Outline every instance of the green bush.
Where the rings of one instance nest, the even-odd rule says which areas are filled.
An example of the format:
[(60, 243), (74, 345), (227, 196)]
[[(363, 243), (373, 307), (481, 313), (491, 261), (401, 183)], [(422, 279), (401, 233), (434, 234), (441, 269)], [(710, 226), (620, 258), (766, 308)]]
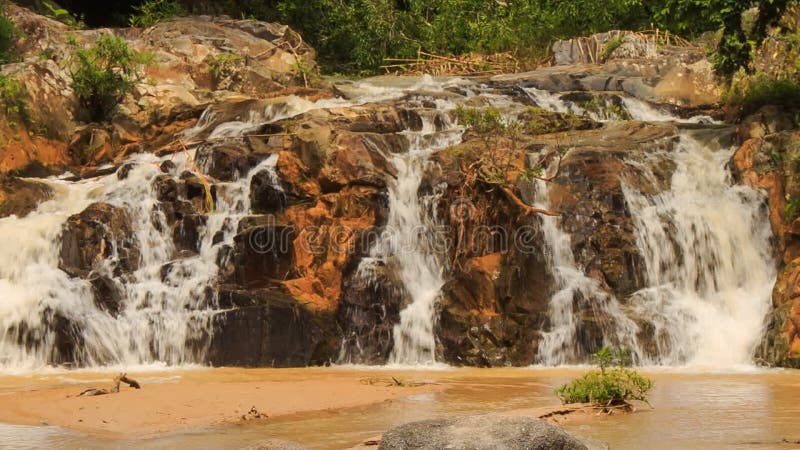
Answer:
[(80, 29), (85, 28), (85, 25), (81, 19), (73, 15), (66, 9), (54, 6), (48, 2), (44, 1), (43, 6), (47, 11), (47, 15), (71, 27)]
[(600, 369), (589, 372), (580, 378), (569, 383), (561, 386), (554, 391), (564, 404), (577, 403), (590, 403), (594, 405), (606, 407), (623, 405), (632, 400), (647, 402), (647, 394), (653, 387), (652, 381), (640, 375), (635, 371), (626, 367), (630, 362), (626, 352), (622, 350), (613, 351), (607, 346), (595, 354), (595, 359)]
[(743, 75), (742, 79), (734, 81), (726, 95), (725, 101), (729, 104), (741, 107), (744, 114), (753, 112), (765, 105), (771, 105), (795, 107), (800, 103), (800, 80), (794, 79), (776, 79), (761, 75), (749, 76)]
[(0, 75), (0, 105), (6, 117), (8, 124), (12, 127), (16, 125), (18, 121), (30, 126), (31, 121), (27, 105), (28, 91), (24, 84), (18, 80)]
[(133, 6), (134, 12), (129, 18), (129, 26), (146, 28), (154, 25), (158, 22), (170, 18), (188, 15), (188, 11), (178, 2), (174, 0), (147, 0), (139, 6)]
[(101, 121), (110, 119), (116, 107), (141, 79), (141, 67), (152, 62), (152, 55), (137, 52), (131, 49), (123, 38), (111, 35), (99, 36), (93, 46), (74, 50), (72, 60), (72, 87), (83, 113), (92, 121)]
[(5, 8), (5, 3), (1, 0), (0, 1), (0, 64), (6, 63), (12, 60), (14, 41), (18, 33), (17, 29), (6, 13)]
[(233, 74), (237, 65), (242, 61), (242, 57), (240, 55), (233, 53), (220, 53), (212, 59), (212, 60), (209, 64), (211, 73), (215, 81), (219, 81)]

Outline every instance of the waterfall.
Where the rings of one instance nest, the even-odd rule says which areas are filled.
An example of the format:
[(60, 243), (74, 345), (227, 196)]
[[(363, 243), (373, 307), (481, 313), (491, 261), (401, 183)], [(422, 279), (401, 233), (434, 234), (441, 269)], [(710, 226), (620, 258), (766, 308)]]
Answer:
[[(623, 312), (617, 299), (612, 295), (603, 291), (596, 280), (588, 277), (576, 264), (571, 247), (570, 236), (562, 230), (559, 224), (559, 218), (542, 215), (541, 220), (548, 265), (553, 275), (555, 283), (555, 291), (550, 298), (548, 314), (550, 325), (548, 330), (543, 332), (538, 348), (537, 360), (540, 364), (551, 366), (576, 363), (584, 360), (586, 356), (597, 349), (583, 347), (577, 335), (581, 326), (580, 309), (591, 309), (595, 318), (599, 323), (605, 345), (621, 345), (633, 351), (635, 356), (638, 346), (636, 338), (637, 327)], [(550, 209), (548, 183), (537, 179), (533, 206), (542, 209)]]
[(764, 319), (770, 307), (771, 290), (776, 276), (770, 241), (771, 231), (763, 193), (742, 185), (732, 185), (726, 165), (732, 156), (732, 150), (714, 150), (683, 134), (677, 149), (670, 156), (676, 165), (669, 190), (654, 196), (645, 196), (628, 186), (623, 189), (635, 224), (637, 243), (646, 263), (648, 287), (634, 294), (631, 305), (636, 315), (647, 321), (652, 329), (655, 352), (644, 361), (654, 364), (671, 365), (685, 364), (724, 367), (750, 364), (754, 349), (763, 331)]
[[(172, 260), (175, 250), (170, 228), (158, 208), (153, 182), (159, 172), (158, 165), (168, 158), (178, 166), (171, 177), (176, 178), (189, 165), (190, 154), (158, 159), (152, 155), (138, 155), (127, 162), (133, 166), (122, 181), (115, 174), (96, 180), (75, 183), (48, 181), (55, 190), (55, 198), (42, 204), (35, 212), (22, 219), (11, 217), (0, 220), (0, 233), (14, 240), (2, 247), (0, 266), (0, 295), (3, 299), (0, 315), (2, 367), (8, 370), (28, 370), (45, 365), (52, 350), (52, 331), (44, 319), (46, 310), (57, 312), (76, 324), (81, 331), (83, 364), (91, 366), (113, 364), (129, 366), (157, 361), (172, 364), (202, 362), (205, 349), (202, 345), (212, 333), (211, 320), (218, 311), (206, 290), (218, 273), (217, 254), (221, 246), (232, 244), (237, 221), (249, 213), (249, 177), (220, 185), (215, 208), (200, 231), (198, 255)], [(62, 224), (70, 215), (78, 213), (93, 202), (104, 202), (126, 210), (132, 221), (132, 228), (141, 254), (139, 267), (131, 276), (113, 274), (113, 255), (95, 273), (109, 277), (123, 292), (121, 309), (115, 317), (95, 305), (89, 282), (68, 276), (58, 268)], [(278, 155), (273, 155), (253, 169), (252, 173), (275, 167)]]
[(435, 362), (435, 304), (444, 281), (442, 264), (436, 251), (432, 231), (435, 221), (432, 212), (433, 197), (420, 197), (419, 190), (428, 158), (437, 150), (460, 142), (462, 130), (451, 123), (447, 115), (433, 112), (443, 124), (443, 130), (436, 130), (435, 117), (422, 116), (423, 126), (421, 131), (407, 131), (403, 133), (408, 139), (408, 152), (392, 155), (391, 160), (397, 170), (396, 179), (391, 182), (389, 188), (389, 217), (385, 228), (369, 257), (361, 261), (358, 275), (369, 278), (374, 275), (373, 269), (377, 261), (382, 261), (394, 270), (407, 296), (408, 305), (400, 312), (400, 321), (393, 329), (393, 347), (390, 362), (400, 364), (430, 364)]

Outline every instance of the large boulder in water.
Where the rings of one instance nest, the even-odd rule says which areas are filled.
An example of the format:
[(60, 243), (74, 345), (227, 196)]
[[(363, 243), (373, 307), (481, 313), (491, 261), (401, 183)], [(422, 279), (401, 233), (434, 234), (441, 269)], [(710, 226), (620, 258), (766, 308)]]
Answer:
[(484, 415), (427, 420), (405, 424), (390, 430), (384, 434), (379, 447), (380, 450), (444, 449), (463, 450), (514, 450), (520, 449), (535, 450), (583, 450), (588, 448), (583, 442), (544, 420), (524, 417)]
[(124, 209), (105, 203), (94, 203), (79, 214), (71, 216), (63, 227), (59, 263), (59, 268), (72, 276), (85, 278), (105, 260), (115, 256), (111, 264), (115, 273), (135, 272), (139, 265), (140, 253), (129, 214)]

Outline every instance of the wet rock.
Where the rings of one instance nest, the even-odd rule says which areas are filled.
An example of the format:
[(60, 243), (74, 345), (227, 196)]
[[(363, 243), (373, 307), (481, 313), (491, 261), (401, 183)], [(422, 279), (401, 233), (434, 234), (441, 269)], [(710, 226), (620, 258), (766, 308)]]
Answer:
[(406, 304), (407, 295), (394, 270), (381, 262), (377, 261), (368, 264), (366, 268), (359, 271), (356, 262), (343, 277), (343, 289), (337, 313), (337, 319), (343, 332), (342, 341), (342, 354), (339, 363), (366, 364), (381, 364), (387, 361), (394, 345), (393, 336), (394, 326), (400, 322), (399, 312)]
[(542, 420), (525, 417), (483, 415), (440, 419), (435, 419), (409, 423), (392, 429), (384, 434), (379, 447), (380, 450), (441, 449), (439, 448), (484, 450), (495, 449), (534, 449), (539, 450), (562, 449), (580, 450), (588, 448), (584, 443), (561, 429)]
[[(795, 175), (797, 166), (800, 162), (800, 138), (795, 131), (784, 131), (763, 135), (773, 129), (778, 130), (783, 127), (763, 126), (755, 137), (744, 142), (734, 155), (733, 162), (742, 181), (750, 186), (767, 191), (770, 222), (776, 239), (776, 250), (781, 261), (775, 286), (772, 293), (772, 309), (768, 315), (766, 328), (761, 343), (756, 352), (756, 358), (763, 365), (800, 368), (800, 287), (800, 235), (795, 224), (800, 213), (800, 182)], [(752, 120), (745, 119), (745, 123), (763, 123), (763, 110)]]
[(231, 181), (246, 176), (253, 167), (270, 155), (266, 153), (254, 153), (245, 144), (223, 143), (213, 143), (201, 146), (198, 150), (196, 156), (196, 162), (199, 167), (203, 167), (206, 173), (216, 179), (223, 181)]
[(275, 367), (303, 367), (311, 364), (325, 362), (319, 360), (320, 355), (330, 354), (331, 349), (322, 350), (326, 341), (323, 330), (309, 311), (294, 299), (279, 290), (269, 289), (243, 291), (224, 289), (219, 292), (219, 302), (221, 307), (231, 309), (216, 316), (214, 320), (214, 330), (209, 351), (209, 362), (216, 366)]
[(250, 187), (250, 194), (251, 209), (253, 213), (260, 214), (274, 213), (282, 211), (287, 205), (288, 200), (285, 192), (282, 187), (276, 184), (275, 176), (273, 171), (263, 170), (252, 176)]
[(21, 218), (26, 216), (37, 208), (39, 204), (51, 198), (53, 194), (52, 188), (45, 184), (39, 182), (4, 176), (0, 173), (0, 218), (14, 215)]
[(90, 272), (112, 256), (117, 256), (109, 262), (115, 274), (135, 271), (139, 265), (140, 254), (129, 216), (125, 210), (106, 203), (94, 203), (80, 213), (70, 217), (63, 227), (59, 263), (59, 267), (71, 276), (85, 278)]
[(178, 200), (179, 194), (179, 188), (177, 183), (170, 175), (158, 175), (153, 182), (157, 200), (161, 202), (174, 202)]
[(52, 346), (48, 356), (48, 364), (59, 365), (76, 366), (84, 362), (83, 352), (84, 346), (83, 333), (78, 323), (60, 312), (49, 310), (44, 312), (44, 327), (51, 333)]
[(176, 251), (187, 251), (191, 253), (198, 253), (200, 249), (200, 239), (205, 228), (207, 220), (206, 216), (194, 214), (189, 215), (184, 215), (176, 224), (173, 229), (173, 239)]
[(275, 280), (284, 280), (292, 277), (294, 264), (294, 241), (296, 234), (294, 227), (279, 225), (267, 225), (265, 226), (254, 226), (239, 232), (234, 239), (235, 243), (233, 261), (236, 268), (235, 277), (237, 284), (248, 287), (265, 287)]
[(89, 281), (92, 287), (92, 291), (94, 299), (95, 305), (100, 309), (115, 317), (123, 310), (124, 293), (122, 289), (115, 280), (108, 276), (92, 273), (89, 277)]
[(175, 163), (169, 160), (165, 160), (159, 167), (160, 171), (163, 173), (168, 174), (172, 174), (176, 172), (177, 171), (177, 167)]

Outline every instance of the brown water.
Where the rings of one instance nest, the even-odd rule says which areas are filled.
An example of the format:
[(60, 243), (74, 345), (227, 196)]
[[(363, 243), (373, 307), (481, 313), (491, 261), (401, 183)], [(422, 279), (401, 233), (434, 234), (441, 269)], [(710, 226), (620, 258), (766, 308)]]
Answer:
[[(49, 427), (28, 427), (0, 425), (0, 448), (150, 448), (235, 449), (272, 437), (297, 441), (313, 449), (336, 449), (349, 447), (403, 422), (460, 414), (511, 411), (559, 404), (552, 392), (553, 388), (582, 373), (580, 369), (466, 369), (412, 372), (331, 368), (292, 370), (202, 370), (146, 375), (139, 380), (148, 382), (178, 382), (182, 379), (225, 381), (265, 379), (298, 379), (332, 375), (362, 378), (395, 376), (402, 379), (439, 383), (446, 387), (441, 392), (419, 395), (360, 408), (299, 414), (271, 419), (263, 422), (169, 434), (132, 440), (109, 440)], [(612, 448), (800, 448), (800, 371), (772, 371), (755, 373), (682, 373), (654, 372), (647, 374), (656, 382), (651, 398), (654, 409), (645, 408), (633, 414), (576, 418), (563, 426), (570, 432), (609, 443)], [(32, 389), (108, 378), (108, 374), (60, 374), (43, 376), (7, 377), (0, 379), (0, 388), (7, 389), (23, 386)]]

